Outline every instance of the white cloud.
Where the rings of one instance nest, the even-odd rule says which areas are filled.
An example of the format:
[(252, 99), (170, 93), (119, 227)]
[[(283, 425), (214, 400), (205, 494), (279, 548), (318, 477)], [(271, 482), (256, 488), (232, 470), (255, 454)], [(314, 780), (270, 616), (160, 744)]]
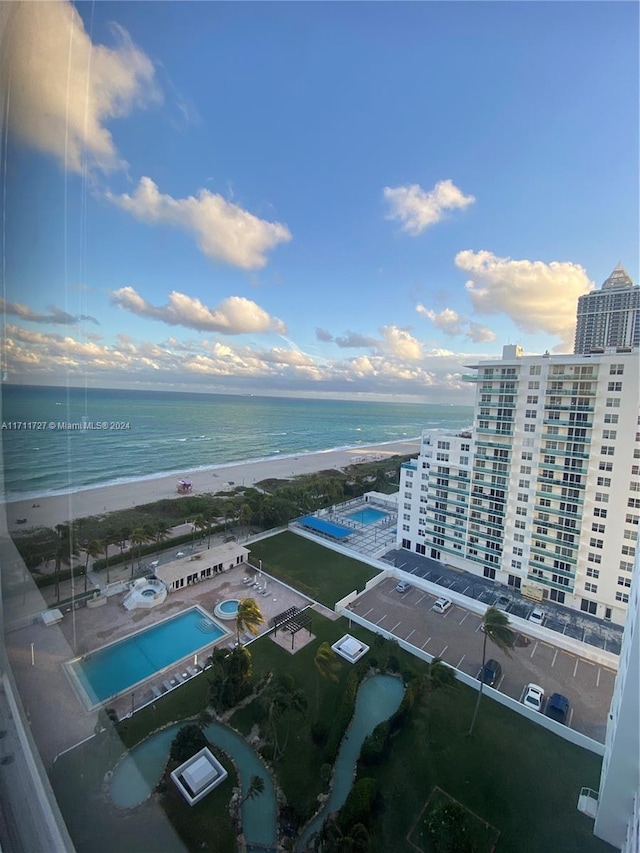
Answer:
[(292, 234), (285, 225), (261, 219), (222, 197), (202, 188), (196, 196), (179, 199), (160, 193), (156, 184), (148, 177), (143, 177), (132, 194), (113, 195), (106, 193), (109, 200), (144, 223), (167, 225), (184, 229), (194, 237), (200, 250), (208, 257), (245, 269), (260, 269), (266, 264), (266, 253), (280, 243), (291, 241)]
[(496, 334), (492, 330), (485, 326), (470, 320), (466, 336), (475, 343), (487, 343), (496, 340)]
[(592, 290), (594, 286), (582, 266), (569, 262), (552, 262), (548, 264), (539, 261), (519, 260), (498, 257), (490, 252), (465, 250), (456, 255), (455, 262), (458, 267), (472, 275), (472, 279), (465, 284), (476, 311), (481, 314), (506, 314), (526, 333), (544, 332), (561, 338), (565, 346), (571, 346), (573, 342), (578, 297)]
[(441, 332), (452, 337), (464, 334), (469, 339), (475, 343), (487, 343), (496, 339), (496, 335), (492, 330), (457, 313), (454, 309), (446, 308), (437, 314), (432, 309), (428, 309), (419, 302), (416, 306), (416, 312), (430, 320)]
[(383, 191), (384, 196), (390, 205), (390, 212), (386, 218), (393, 220), (399, 220), (402, 224), (402, 229), (413, 236), (421, 234), (426, 228), (435, 224), (442, 220), (447, 212), (458, 209), (464, 209), (476, 200), (472, 195), (465, 196), (461, 190), (452, 183), (451, 179), (437, 182), (433, 189), (426, 191), (417, 184), (397, 187), (385, 187)]
[(80, 16), (72, 4), (65, 0), (60, 2), (30, 2), (14, 4), (3, 44), (5, 67), (11, 67), (9, 121), (12, 130), (31, 146), (54, 156), (71, 171), (82, 172), (85, 151), (89, 166), (107, 171), (124, 166), (106, 124), (109, 120), (126, 116), (135, 107), (161, 98), (154, 82), (154, 68), (152, 62), (131, 40), (127, 32), (117, 25), (111, 26), (117, 43), (115, 49), (92, 44)]
[(388, 354), (397, 359), (413, 361), (419, 360), (424, 356), (422, 344), (406, 331), (396, 326), (391, 325), (381, 327), (380, 331), (383, 337), (383, 343), (382, 347)]
[(451, 336), (461, 335), (462, 331), (462, 324), (466, 322), (454, 309), (444, 309), (438, 314), (431, 309), (428, 309), (420, 303), (416, 307), (417, 313), (421, 314), (431, 321), (436, 327), (444, 333)]
[(285, 323), (270, 315), (256, 303), (243, 297), (234, 296), (224, 299), (214, 308), (207, 307), (198, 299), (176, 291), (170, 293), (168, 303), (163, 306), (155, 306), (145, 300), (131, 287), (124, 287), (112, 293), (112, 301), (121, 308), (137, 315), (161, 321), (170, 325), (177, 325), (203, 331), (211, 331), (229, 335), (272, 332), (282, 334), (286, 333)]
[(208, 337), (181, 342), (171, 336), (163, 342), (138, 341), (127, 335), (119, 335), (113, 343), (79, 341), (70, 336), (34, 331), (7, 325), (5, 347), (8, 374), (11, 380), (60, 384), (61, 380), (93, 384), (99, 387), (155, 386), (160, 383), (174, 387), (199, 387), (216, 390), (286, 393), (352, 397), (356, 394), (378, 398), (387, 396), (423, 399), (426, 387), (431, 400), (471, 403), (473, 391), (470, 385), (461, 381), (461, 373), (470, 356), (443, 350), (430, 350), (420, 361), (399, 358), (392, 354), (377, 353), (343, 360), (315, 360), (296, 349), (288, 350), (278, 346), (268, 350), (219, 342)]

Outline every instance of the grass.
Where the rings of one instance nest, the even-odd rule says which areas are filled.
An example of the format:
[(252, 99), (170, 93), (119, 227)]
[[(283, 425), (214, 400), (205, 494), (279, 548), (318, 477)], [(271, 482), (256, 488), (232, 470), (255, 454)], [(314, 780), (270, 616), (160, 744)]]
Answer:
[(336, 602), (352, 591), (364, 589), (365, 583), (380, 572), (365, 563), (330, 550), (305, 538), (289, 532), (285, 532), (250, 544), (253, 561), (262, 560), (264, 570), (317, 601), (331, 608)]
[(454, 690), (434, 693), (431, 718), (431, 747), (425, 746), (426, 708), (421, 706), (394, 739), (387, 760), (376, 768), (366, 768), (366, 775), (375, 777), (383, 793), (383, 803), (371, 832), (377, 839), (375, 850), (414, 851), (407, 838), (433, 788), (437, 786), (499, 832), (496, 853), (538, 853), (542, 850), (560, 850), (564, 853), (602, 853), (613, 849), (593, 836), (593, 822), (575, 809), (582, 785), (598, 789), (601, 761), (599, 757), (575, 746), (494, 702), (486, 701), (482, 706), (475, 736), (469, 740), (466, 734), (473, 711), (474, 691), (461, 685)]

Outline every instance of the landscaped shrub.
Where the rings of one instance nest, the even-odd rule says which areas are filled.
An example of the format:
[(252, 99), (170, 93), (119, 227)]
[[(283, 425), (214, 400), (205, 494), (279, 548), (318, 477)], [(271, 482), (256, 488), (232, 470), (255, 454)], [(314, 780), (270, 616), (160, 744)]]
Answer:
[(171, 759), (180, 764), (187, 760), (208, 744), (207, 740), (201, 729), (197, 724), (192, 723), (184, 726), (179, 730), (171, 745), (170, 754)]
[(345, 685), (341, 704), (331, 721), (324, 756), (326, 762), (330, 763), (334, 762), (341, 742), (354, 712), (357, 691), (364, 672), (358, 669), (353, 669), (348, 675), (345, 681)]
[(400, 668), (400, 664), (397, 656), (392, 654), (389, 658), (388, 663), (388, 668), (391, 672), (395, 673), (399, 672)]
[(436, 853), (473, 853), (475, 848), (471, 839), (468, 818), (464, 808), (455, 802), (449, 802), (441, 805), (434, 809), (428, 817), (426, 823), (427, 832), (431, 843), (431, 849)]
[(357, 781), (352, 788), (343, 807), (340, 811), (338, 817), (338, 824), (343, 830), (357, 823), (362, 823), (366, 825), (369, 821), (373, 811), (377, 795), (377, 784), (374, 779), (365, 777)]
[(321, 747), (325, 745), (327, 740), (329, 728), (327, 724), (322, 720), (318, 720), (312, 724), (310, 732), (312, 740), (317, 746)]
[(390, 729), (389, 721), (387, 720), (379, 724), (374, 730), (365, 740), (362, 747), (360, 755), (360, 760), (363, 764), (368, 765), (379, 763), (386, 754), (388, 749)]
[(399, 706), (395, 713), (389, 718), (388, 722), (392, 733), (399, 731), (405, 723), (414, 705), (416, 692), (415, 688), (418, 682), (414, 681), (406, 687), (403, 697)]

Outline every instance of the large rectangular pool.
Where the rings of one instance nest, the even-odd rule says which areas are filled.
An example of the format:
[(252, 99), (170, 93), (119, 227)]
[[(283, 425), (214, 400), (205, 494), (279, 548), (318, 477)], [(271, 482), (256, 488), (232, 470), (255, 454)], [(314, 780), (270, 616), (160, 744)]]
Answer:
[(66, 664), (69, 673), (88, 707), (92, 708), (121, 693), (125, 692), (139, 683), (183, 659), (209, 648), (218, 640), (229, 632), (213, 619), (202, 608), (194, 607), (164, 621)]

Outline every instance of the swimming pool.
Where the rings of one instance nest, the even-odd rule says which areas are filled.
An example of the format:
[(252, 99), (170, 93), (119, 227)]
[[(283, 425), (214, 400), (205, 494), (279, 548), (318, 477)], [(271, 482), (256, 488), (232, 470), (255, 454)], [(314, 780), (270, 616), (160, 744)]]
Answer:
[(164, 621), (66, 664), (67, 671), (85, 704), (92, 708), (117, 695), (124, 692), (157, 673), (210, 646), (229, 632), (214, 620), (202, 608), (194, 607)]
[(386, 517), (389, 513), (369, 507), (365, 507), (362, 509), (347, 515), (346, 518), (363, 525), (369, 525), (379, 521)]

